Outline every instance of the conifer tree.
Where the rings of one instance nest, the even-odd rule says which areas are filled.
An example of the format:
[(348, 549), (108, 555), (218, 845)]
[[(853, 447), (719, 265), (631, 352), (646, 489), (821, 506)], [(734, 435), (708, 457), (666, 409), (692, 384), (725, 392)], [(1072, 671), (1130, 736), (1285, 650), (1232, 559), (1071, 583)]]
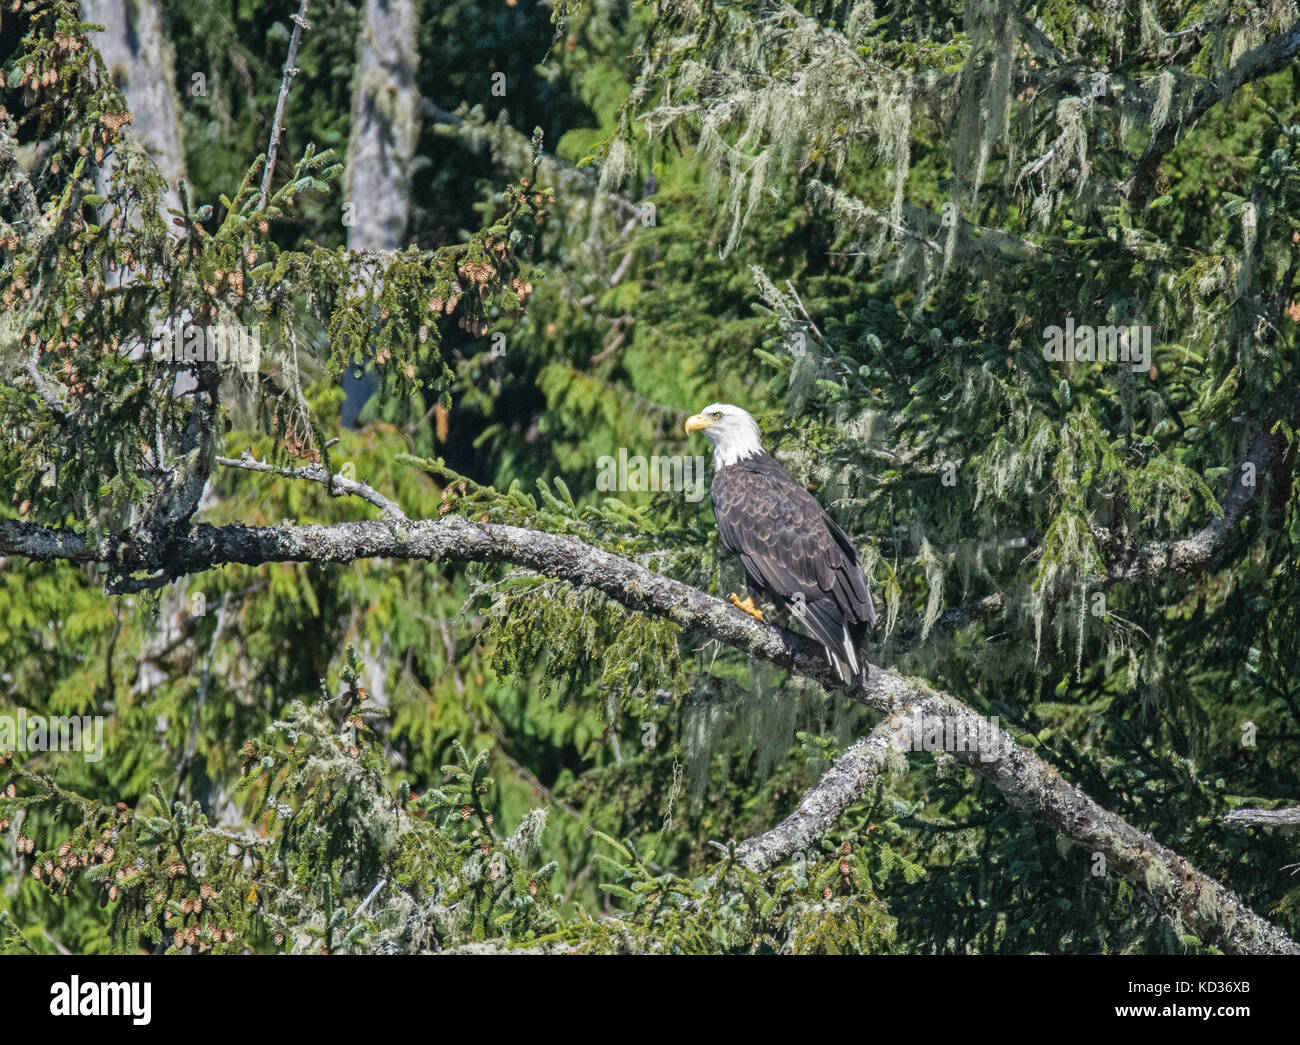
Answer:
[[(257, 0), (234, 18), (166, 4), (189, 179), (169, 186), (133, 133), (136, 120), (74, 2), (23, 0), (7, 33), (0, 129), (0, 713), (89, 716), (105, 723), (103, 759), (25, 749), (0, 754), (0, 948), (339, 952), (526, 948), (555, 952), (1294, 951), (1298, 912), (1288, 807), (1296, 804), (1300, 496), (1294, 479), (1300, 258), (1300, 13), (1292, 0), (1235, 5), (1167, 0), (1125, 14), (1106, 3), (558, 3), (552, 10), (420, 4), (419, 142), (404, 247), (350, 250), (335, 148), (351, 137), (358, 8)], [(679, 489), (601, 488), (600, 457), (694, 453), (679, 422), (710, 400), (735, 401), (759, 416), (766, 443), (854, 537), (882, 611), (865, 683), (841, 686), (810, 639), (745, 617), (721, 600), (740, 575), (719, 549), (707, 503)], [(244, 368), (175, 333), (256, 329), (261, 355)], [(370, 367), (380, 392), (356, 431), (340, 424), (342, 371)]]

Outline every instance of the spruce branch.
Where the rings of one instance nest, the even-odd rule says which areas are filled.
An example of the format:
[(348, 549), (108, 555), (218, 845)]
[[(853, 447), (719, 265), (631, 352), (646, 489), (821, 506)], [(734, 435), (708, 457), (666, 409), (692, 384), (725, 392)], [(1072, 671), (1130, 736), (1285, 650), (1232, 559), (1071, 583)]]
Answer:
[(62, 398), (53, 388), (41, 372), (39, 366), (39, 346), (34, 346), (25, 365), (26, 372), (31, 379), (37, 393), (51, 411), (61, 419), (67, 420), (67, 409)]
[(907, 716), (896, 714), (887, 717), (869, 733), (852, 744), (833, 764), (820, 780), (802, 796), (796, 809), (778, 825), (761, 835), (743, 842), (737, 849), (742, 861), (751, 870), (762, 873), (778, 865), (796, 853), (816, 846), (831, 829), (848, 807), (866, 795), (889, 767), (892, 758), (911, 738), (911, 723)]
[[(498, 153), (514, 152), (521, 153), (531, 148), (529, 136), (507, 124), (490, 123), (481, 118), (481, 109), (471, 113), (471, 120), (438, 106), (432, 99), (420, 98), (420, 114), (434, 124), (448, 129), (442, 133), (464, 136), (472, 146), (476, 133), (489, 137)], [(635, 202), (623, 195), (600, 187), (598, 178), (590, 168), (582, 167), (545, 150), (541, 153), (546, 163), (553, 164), (558, 175), (571, 179), (582, 187), (585, 192), (598, 195), (604, 203), (611, 204), (634, 222), (642, 221), (644, 204)], [(508, 168), (510, 164), (503, 161), (502, 166)]]
[(928, 637), (956, 632), (978, 621), (996, 618), (1006, 612), (1006, 600), (1002, 593), (995, 593), (954, 606), (942, 611), (929, 627), (925, 627), (925, 617), (923, 613), (914, 615), (889, 636), (888, 648), (891, 653), (897, 654), (909, 651), (919, 645)]
[[(1233, 483), (1222, 505), (1222, 514), (1213, 518), (1192, 535), (1173, 541), (1152, 541), (1125, 551), (1117, 551), (1107, 570), (1106, 582), (1147, 580), (1172, 574), (1184, 575), (1203, 569), (1228, 548), (1240, 534), (1240, 527), (1256, 497), (1259, 481), (1276, 469), (1288, 454), (1288, 439), (1274, 422), (1252, 440), (1233, 473)], [(1103, 527), (1093, 525), (1092, 531), (1103, 546), (1116, 544), (1116, 537)], [(1300, 393), (1292, 393), (1290, 424), (1300, 423)]]
[[(923, 207), (908, 203), (902, 206), (905, 221), (898, 222), (859, 199), (821, 180), (814, 178), (808, 182), (809, 197), (860, 229), (872, 226), (884, 228), (896, 237), (906, 239), (936, 256), (941, 256), (945, 251), (939, 240), (945, 238), (945, 216)], [(957, 212), (954, 221), (965, 247), (973, 255), (994, 262), (1024, 261), (1056, 252), (1004, 229), (979, 225)]]
[(36, 235), (41, 219), (41, 210), (31, 181), (18, 156), (16, 143), (10, 132), (7, 119), (0, 119), (0, 191), (7, 196), (15, 197), (22, 219), (27, 225), (29, 234)]

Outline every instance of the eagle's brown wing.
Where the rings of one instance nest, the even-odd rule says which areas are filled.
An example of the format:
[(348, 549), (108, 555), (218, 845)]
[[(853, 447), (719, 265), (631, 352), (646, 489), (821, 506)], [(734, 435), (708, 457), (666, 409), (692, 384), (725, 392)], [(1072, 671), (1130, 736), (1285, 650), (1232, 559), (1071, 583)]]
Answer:
[(774, 459), (766, 454), (722, 468), (715, 474), (710, 491), (723, 545), (740, 556), (751, 585), (779, 604), (788, 607), (839, 660), (856, 665), (865, 631), (873, 625), (876, 616), (867, 583), (851, 541), (809, 492), (794, 481)]

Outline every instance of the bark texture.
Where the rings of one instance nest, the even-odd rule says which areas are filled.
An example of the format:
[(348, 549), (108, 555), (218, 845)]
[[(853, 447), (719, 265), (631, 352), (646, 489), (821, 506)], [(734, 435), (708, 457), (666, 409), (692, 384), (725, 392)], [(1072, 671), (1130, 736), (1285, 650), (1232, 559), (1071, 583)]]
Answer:
[(180, 204), (175, 185), (186, 173), (181, 133), (178, 101), (175, 92), (175, 63), (173, 50), (166, 35), (161, 8), (156, 0), (82, 0), (81, 9), (85, 20), (104, 26), (104, 31), (94, 34), (94, 41), (113, 80), (123, 92), (134, 118), (129, 131), (154, 161), (167, 185), (164, 201), (166, 207), (179, 209)]

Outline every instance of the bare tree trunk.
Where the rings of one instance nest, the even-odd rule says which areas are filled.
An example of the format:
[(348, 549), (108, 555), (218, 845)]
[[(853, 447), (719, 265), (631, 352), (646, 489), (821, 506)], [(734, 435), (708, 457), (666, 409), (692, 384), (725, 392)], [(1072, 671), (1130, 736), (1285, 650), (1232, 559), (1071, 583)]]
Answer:
[[(164, 209), (180, 209), (180, 198), (177, 186), (186, 173), (175, 84), (174, 52), (166, 35), (160, 0), (81, 0), (82, 17), (105, 28), (92, 37), (110, 75), (124, 95), (133, 117), (129, 134), (155, 164), (166, 186), (160, 202)], [(173, 390), (178, 397), (199, 390), (193, 401), (195, 409), (182, 446), (167, 447), (163, 459), (157, 461), (156, 501), (144, 512), (165, 527), (173, 516), (182, 523), (195, 511), (204, 493), (213, 447), (209, 416), (215, 408), (215, 387), (204, 386), (190, 371), (179, 372)], [(103, 192), (112, 178), (112, 156), (98, 174)], [(147, 349), (144, 342), (129, 342), (123, 351), (135, 359)], [(121, 271), (103, 274), (106, 283), (113, 286), (132, 277)], [(153, 330), (164, 317), (155, 316), (147, 328)]]
[[(349, 249), (396, 249), (404, 245), (410, 206), (411, 181), (410, 172), (418, 135), (419, 98), (414, 81), (418, 60), (417, 43), (418, 21), (414, 0), (365, 0), (353, 97), (352, 134), (348, 152), (344, 212)], [(349, 368), (344, 371), (345, 402), (341, 421), (353, 427), (361, 410), (374, 391), (374, 380), (368, 375), (356, 379)]]
[(99, 50), (112, 77), (124, 94), (134, 119), (130, 132), (156, 163), (167, 185), (164, 201), (166, 207), (180, 207), (175, 185), (186, 174), (179, 116), (179, 107), (175, 92), (175, 64), (173, 51), (165, 34), (161, 9), (157, 0), (82, 0), (81, 9), (85, 20), (104, 26), (104, 31), (93, 35), (93, 42)]

